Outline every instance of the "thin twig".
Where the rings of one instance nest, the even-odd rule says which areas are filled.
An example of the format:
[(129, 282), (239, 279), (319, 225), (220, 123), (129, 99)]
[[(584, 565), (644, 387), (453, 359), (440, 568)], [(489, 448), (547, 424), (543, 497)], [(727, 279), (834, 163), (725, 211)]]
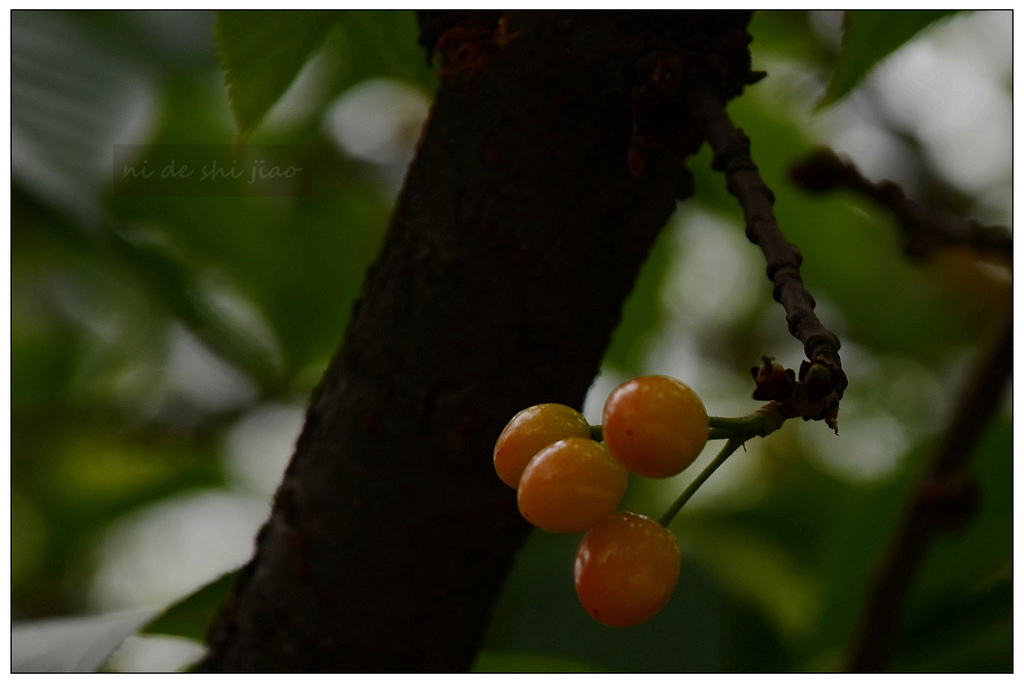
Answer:
[(803, 283), (799, 270), (802, 260), (799, 250), (784, 238), (773, 212), (774, 195), (763, 181), (751, 155), (749, 138), (733, 124), (718, 98), (710, 90), (703, 90), (695, 96), (695, 113), (704, 130), (714, 154), (713, 169), (724, 172), (728, 189), (738, 200), (745, 214), (746, 234), (749, 240), (760, 247), (767, 261), (767, 275), (774, 285), (773, 296), (784, 307), (790, 333), (803, 344), (806, 357), (814, 364), (823, 364), (830, 370), (828, 390), (823, 397), (813, 396), (823, 411), (815, 415), (798, 414), (809, 419), (825, 419), (833, 427), (838, 403), (847, 385), (839, 354), (840, 343), (838, 337), (824, 326), (814, 312), (815, 301)]
[[(1012, 307), (1007, 305), (996, 340), (981, 359), (934, 454), (929, 470), (921, 477), (872, 582), (845, 669), (851, 672), (882, 671), (892, 653), (907, 595), (934, 535), (966, 524), (976, 508), (979, 494), (976, 481), (966, 468), (968, 458), (997, 410), (1008, 381), (1012, 362)], [(926, 207), (908, 198), (898, 184), (884, 180), (875, 184), (863, 176), (855, 165), (827, 149), (820, 149), (790, 169), (791, 179), (812, 193), (844, 188), (857, 191), (891, 212), (904, 232), (906, 253), (919, 259), (944, 246), (970, 246), (980, 253), (996, 254), (1012, 266), (1012, 237), (1008, 228), (997, 225), (986, 225)]]
[(976, 482), (966, 468), (968, 459), (998, 409), (1009, 379), (1012, 362), (1012, 306), (1008, 304), (1001, 320), (997, 338), (980, 360), (970, 382), (965, 388), (950, 423), (942, 436), (927, 473), (922, 477), (871, 586), (854, 643), (845, 670), (853, 672), (874, 672), (882, 670), (890, 656), (899, 627), (900, 616), (914, 577), (923, 560), (930, 540), (938, 532), (960, 528), (968, 522), (977, 506), (979, 494)]
[(822, 192), (835, 189), (844, 188), (859, 192), (890, 211), (903, 229), (906, 240), (905, 247), (908, 254), (920, 258), (943, 246), (965, 245), (979, 252), (995, 254), (1012, 264), (1012, 238), (1010, 230), (1006, 226), (985, 224), (924, 206), (907, 197), (899, 184), (886, 180), (874, 183), (864, 177), (852, 162), (841, 158), (830, 149), (819, 149), (790, 168), (790, 177), (799, 185), (810, 192)]
[(673, 503), (659, 519), (659, 524), (666, 527), (670, 524), (676, 515), (709, 477), (744, 443), (743, 439), (730, 438), (716, 457), (695, 479)]

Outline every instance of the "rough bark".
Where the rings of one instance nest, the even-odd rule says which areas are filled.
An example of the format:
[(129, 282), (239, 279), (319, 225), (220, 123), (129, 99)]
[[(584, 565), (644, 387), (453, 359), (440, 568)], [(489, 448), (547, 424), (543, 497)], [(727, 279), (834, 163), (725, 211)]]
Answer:
[(507, 420), (522, 407), (545, 401), (581, 406), (639, 270), (658, 231), (691, 185), (683, 163), (703, 141), (689, 117), (690, 92), (709, 86), (725, 102), (751, 80), (745, 28), (749, 16), (742, 12), (523, 13), (423, 16), (425, 42), (438, 45), (445, 65), (443, 84), (398, 204), (382, 254), (369, 273), (342, 346), (311, 399), (304, 428), (251, 561), (242, 572), (234, 596), (211, 631), (209, 655), (201, 667), (209, 671), (460, 671), (470, 666), (493, 602), (529, 529), (517, 514), (515, 494), (497, 479), (490, 460), (493, 442)]

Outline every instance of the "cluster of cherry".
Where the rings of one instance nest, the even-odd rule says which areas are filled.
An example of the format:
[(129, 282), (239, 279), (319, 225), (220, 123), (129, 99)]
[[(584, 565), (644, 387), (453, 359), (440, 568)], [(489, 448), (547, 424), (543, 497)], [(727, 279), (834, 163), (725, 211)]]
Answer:
[(518, 507), (524, 518), (541, 529), (562, 533), (587, 532), (576, 554), (574, 573), (576, 590), (582, 606), (598, 621), (611, 626), (631, 626), (647, 620), (663, 608), (674, 591), (680, 570), (680, 551), (672, 532), (653, 519), (631, 512), (615, 512), (627, 488), (630, 473), (659, 479), (680, 473), (696, 459), (709, 439), (709, 415), (699, 397), (686, 385), (671, 377), (651, 376), (632, 379), (616, 388), (609, 396), (604, 407), (601, 427), (591, 427), (581, 413), (561, 404), (541, 404), (525, 409), (514, 416), (499, 436), (494, 451), (494, 466), (501, 480), (518, 491)]

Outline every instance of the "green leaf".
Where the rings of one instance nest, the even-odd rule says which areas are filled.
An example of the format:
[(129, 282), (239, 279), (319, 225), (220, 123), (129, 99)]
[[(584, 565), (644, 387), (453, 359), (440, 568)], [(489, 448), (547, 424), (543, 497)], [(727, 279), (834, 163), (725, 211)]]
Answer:
[(153, 635), (166, 635), (183, 637), (203, 642), (210, 622), (227, 599), (240, 571), (236, 570), (225, 574), (179, 601), (173, 604), (143, 629), (142, 633)]
[(12, 672), (96, 672), (127, 637), (133, 634), (155, 614), (151, 609), (119, 613), (43, 620), (13, 625), (11, 633), (12, 660), (11, 666)]
[(828, 90), (818, 107), (834, 103), (848, 94), (880, 62), (928, 26), (939, 20), (956, 13), (952, 11), (861, 11), (846, 11), (843, 43)]
[(215, 36), (222, 66), (225, 70), (232, 110), (239, 128), (239, 143), (248, 137), (271, 108), (288, 88), (302, 67), (336, 22), (339, 15), (334, 11), (248, 11), (218, 11), (215, 24)]
[(401, 79), (418, 87), (426, 93), (436, 93), (438, 81), (425, 58), (426, 53), (418, 41), (419, 28), (415, 13), (411, 11), (388, 11), (350, 10), (341, 13), (340, 23), (347, 47), (344, 54), (349, 81), (352, 85), (362, 79), (378, 77)]

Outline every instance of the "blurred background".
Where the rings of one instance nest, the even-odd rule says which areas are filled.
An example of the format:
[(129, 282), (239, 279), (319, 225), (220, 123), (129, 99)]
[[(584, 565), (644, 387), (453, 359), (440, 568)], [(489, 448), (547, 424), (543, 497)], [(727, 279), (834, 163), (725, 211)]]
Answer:
[[(165, 606), (245, 562), (301, 425), (306, 399), (342, 337), (352, 303), (378, 248), (436, 86), (411, 12), (345, 12), (249, 142), (310, 145), (315, 168), (311, 197), (144, 197), (111, 172), (113, 145), (231, 144), (236, 132), (213, 37), (214, 13), (188, 11), (16, 12), (12, 21), (11, 436), (11, 607), (14, 621)], [(809, 196), (787, 181), (787, 167), (821, 143), (852, 159), (870, 179), (892, 179), (925, 204), (986, 222), (1010, 225), (1012, 206), (1012, 15), (1008, 12), (961, 13), (933, 25), (877, 66), (850, 95), (830, 107), (818, 107), (841, 49), (843, 12), (756, 13), (752, 25), (754, 66), (770, 75), (728, 106), (733, 119), (752, 139), (754, 157), (775, 194), (779, 225), (805, 256), (802, 272), (825, 325), (839, 334), (850, 387), (843, 399), (838, 437), (821, 423), (788, 423), (769, 439), (752, 442), (717, 472), (671, 526), (684, 548), (683, 577), (667, 611), (641, 627), (617, 632), (591, 622), (576, 602), (570, 567), (579, 536), (532, 535), (497, 606), (477, 667), (482, 670), (819, 670), (837, 666), (850, 639), (867, 579), (1009, 291), (1010, 268), (958, 248), (918, 263), (903, 256), (898, 229), (884, 212), (851, 194)], [(688, 165), (696, 177), (696, 199), (681, 204), (653, 250), (584, 409), (595, 423), (609, 390), (632, 375), (673, 374), (695, 388), (713, 415), (736, 416), (755, 411), (749, 369), (766, 354), (795, 369), (803, 357), (764, 274), (763, 256), (743, 236), (742, 216), (705, 150)], [(1012, 436), (1009, 395), (972, 461), (983, 488), (980, 514), (963, 534), (935, 543), (911, 596), (897, 668), (908, 670), (1012, 670)], [(198, 642), (150, 636), (129, 639), (110, 665), (119, 670), (174, 669), (199, 656)], [(670, 481), (632, 481), (624, 507), (656, 517), (713, 455), (710, 448), (693, 469)]]

